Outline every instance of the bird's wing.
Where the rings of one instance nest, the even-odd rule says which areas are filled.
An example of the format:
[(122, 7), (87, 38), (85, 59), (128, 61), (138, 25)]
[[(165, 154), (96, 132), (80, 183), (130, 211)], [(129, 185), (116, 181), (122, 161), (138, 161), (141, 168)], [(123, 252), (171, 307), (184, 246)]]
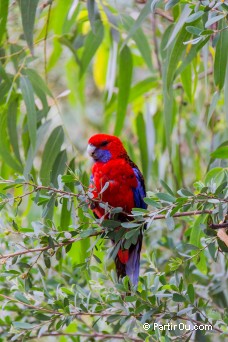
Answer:
[(137, 208), (141, 208), (145, 209), (147, 208), (147, 204), (143, 200), (146, 195), (145, 186), (143, 177), (141, 173), (137, 167), (133, 167), (133, 170), (135, 174), (137, 181), (137, 187), (135, 188), (133, 188), (133, 192), (134, 196), (135, 205)]

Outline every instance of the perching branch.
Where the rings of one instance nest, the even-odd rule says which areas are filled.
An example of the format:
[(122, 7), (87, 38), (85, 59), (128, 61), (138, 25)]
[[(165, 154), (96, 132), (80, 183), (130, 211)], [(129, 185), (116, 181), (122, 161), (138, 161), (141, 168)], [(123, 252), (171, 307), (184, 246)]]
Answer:
[[(75, 193), (55, 188), (49, 186), (37, 185), (30, 182), (23, 182), (14, 185), (19, 185), (30, 186), (34, 189), (25, 193), (21, 195), (14, 197), (8, 197), (3, 199), (0, 204), (5, 203), (5, 204), (13, 200), (21, 201), (25, 197), (32, 194), (42, 190), (45, 190), (51, 193), (57, 194), (61, 197), (74, 197), (78, 198), (82, 193)], [(12, 253), (0, 256), (1, 264), (4, 264), (8, 259), (16, 256), (27, 255), (27, 254), (41, 252), (41, 254), (45, 251), (47, 251), (53, 247), (47, 244), (47, 246), (41, 247), (22, 250)], [(142, 214), (142, 218), (143, 222), (150, 220), (161, 220), (167, 218), (167, 214), (161, 214), (165, 211), (167, 212), (175, 208), (175, 204), (165, 207), (153, 212)], [(212, 214), (213, 210), (206, 209), (208, 210), (197, 210), (193, 211), (177, 212), (170, 217), (177, 218), (184, 217), (201, 215), (206, 214)], [(85, 237), (80, 237), (75, 238), (71, 238), (62, 242), (54, 244), (54, 247), (57, 248), (70, 245), (75, 242), (85, 239)], [(102, 203), (100, 199), (89, 198), (87, 191), (88, 189), (81, 184), (84, 194), (87, 200), (87, 204), (92, 203)], [(102, 221), (96, 222), (102, 229), (87, 236), (88, 238), (100, 235), (105, 232), (104, 228), (102, 225)], [(209, 227), (213, 229), (227, 228), (228, 224), (225, 222), (218, 224), (210, 224)], [(7, 181), (1, 180), (1, 183), (11, 184), (15, 183), (12, 181)], [(128, 213), (123, 213), (127, 216), (128, 215), (131, 222), (133, 216)], [(113, 208), (109, 205), (107, 209), (111, 212)], [(199, 201), (203, 201), (194, 197), (194, 200)], [(224, 198), (221, 202), (227, 202)], [(204, 199), (207, 199), (206, 194)], [(107, 205), (107, 203), (103, 203), (103, 204)]]
[[(80, 333), (82, 332), (77, 333), (73, 333), (57, 332), (49, 332), (51, 333), (46, 333), (41, 335), (39, 338), (48, 337), (62, 336), (75, 337), (79, 336), (80, 337), (88, 337), (92, 339), (93, 338), (104, 340), (116, 339), (121, 340), (129, 340), (139, 342), (143, 342), (144, 340), (137, 338), (129, 337), (129, 335), (121, 334), (105, 334), (93, 332), (94, 333)], [(30, 336), (29, 338), (30, 340), (33, 339), (37, 338), (37, 336)]]
[[(48, 246), (38, 248), (28, 249), (5, 255), (0, 256), (0, 260), (4, 260), (4, 263), (3, 261), (0, 263), (4, 264), (8, 258), (12, 258), (13, 257), (31, 253), (39, 252), (43, 252), (48, 250), (52, 248), (51, 247), (50, 245), (46, 245)], [(83, 237), (79, 237), (77, 238), (69, 239), (69, 240), (55, 244), (55, 248), (57, 248), (69, 245), (73, 243), (84, 239)], [(94, 232), (94, 233), (89, 235), (88, 237), (93, 237), (99, 235), (100, 235), (105, 231), (100, 231), (98, 232)]]
[[(41, 311), (55, 315), (61, 316), (65, 314), (64, 313), (52, 310), (47, 309), (22, 302), (20, 300), (1, 294), (0, 293), (0, 297), (1, 297), (10, 301), (16, 302), (36, 311)], [(75, 318), (79, 316), (89, 316), (108, 317), (113, 315), (117, 313), (113, 312), (73, 312), (69, 314), (75, 316)], [(199, 326), (199, 325), (203, 325), (207, 326), (209, 323), (213, 328), (213, 330), (217, 332), (222, 333), (222, 330), (218, 328), (213, 326), (209, 321), (206, 325), (206, 323), (199, 321), (196, 320), (190, 317), (182, 316), (177, 315), (172, 318), (174, 319), (178, 319), (188, 321), (193, 323)], [(42, 337), (47, 336), (60, 336), (65, 335), (65, 333), (59, 332), (50, 332), (50, 334), (43, 334)], [(112, 335), (101, 334), (100, 333), (98, 337), (96, 334), (96, 337), (103, 338), (112, 338)], [(161, 313), (152, 315), (158, 320), (162, 319)], [(122, 313), (118, 312), (118, 315), (119, 316), (127, 317), (130, 314)], [(131, 313), (131, 316), (140, 318), (143, 314), (137, 314)], [(119, 333), (119, 337), (116, 338), (118, 339), (123, 339), (127, 337)], [(76, 334), (66, 334), (66, 336), (79, 336)], [(139, 339), (135, 339), (135, 338), (131, 340), (138, 341), (142, 341)], [(167, 313), (162, 311), (162, 315), (163, 315)], [(93, 334), (89, 334), (88, 336), (92, 336), (93, 336)], [(54, 317), (50, 317), (51, 320)], [(84, 335), (82, 336), (86, 336), (88, 334)], [(168, 315), (170, 313), (168, 312), (167, 312)], [(32, 338), (34, 337), (30, 337), (30, 339)]]
[[(5, 263), (8, 258), (12, 258), (13, 257), (31, 253), (42, 252), (43, 252), (50, 249), (52, 247), (49, 245), (47, 246), (38, 248), (28, 249), (5, 255), (0, 256), (0, 260), (4, 260), (0, 263)], [(199, 211), (183, 212), (174, 214), (172, 217), (180, 217), (193, 216), (205, 214), (210, 214), (213, 212), (210, 210), (201, 210), (203, 211)], [(57, 248), (69, 245), (73, 243), (84, 239), (84, 237), (79, 237), (77, 238), (73, 238), (55, 245), (56, 249)], [(100, 235), (105, 232), (102, 229), (101, 231), (97, 231), (90, 235), (86, 237), (88, 238)], [(154, 216), (153, 220), (157, 220), (166, 219), (166, 215), (158, 215)]]

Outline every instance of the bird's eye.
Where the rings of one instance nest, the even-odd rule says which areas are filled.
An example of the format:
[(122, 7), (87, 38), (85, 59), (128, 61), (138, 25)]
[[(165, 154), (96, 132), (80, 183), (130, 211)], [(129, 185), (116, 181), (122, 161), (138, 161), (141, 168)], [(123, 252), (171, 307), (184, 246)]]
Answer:
[(100, 145), (100, 147), (102, 147), (107, 146), (109, 142), (107, 141), (103, 141)]

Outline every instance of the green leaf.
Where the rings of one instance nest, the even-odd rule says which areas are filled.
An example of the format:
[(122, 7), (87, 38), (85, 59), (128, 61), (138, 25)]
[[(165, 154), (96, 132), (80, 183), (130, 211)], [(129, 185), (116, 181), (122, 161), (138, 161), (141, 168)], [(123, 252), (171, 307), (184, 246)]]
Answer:
[(7, 129), (7, 115), (6, 111), (2, 111), (1, 115), (0, 116), (0, 137), (4, 137), (4, 139), (2, 138), (0, 138), (0, 153), (3, 158), (4, 162), (6, 163), (13, 169), (17, 172), (21, 173), (22, 172), (22, 168), (18, 161), (13, 158), (12, 155), (10, 148), (10, 143), (8, 138)]
[[(152, 72), (153, 69), (152, 65), (151, 50), (148, 41), (141, 27), (139, 27), (132, 36), (132, 37), (136, 44), (144, 60), (148, 67)], [(130, 31), (134, 23), (134, 19), (129, 16), (124, 16), (124, 24), (128, 32)]]
[(82, 77), (88, 67), (90, 62), (94, 56), (103, 39), (104, 33), (104, 29), (101, 21), (99, 19), (95, 24), (95, 28), (96, 34), (93, 33), (93, 31), (90, 31), (85, 39), (84, 44), (84, 48), (81, 60), (80, 77)]
[(140, 223), (125, 222), (121, 223), (121, 226), (124, 228), (134, 228), (139, 227)]
[(168, 193), (172, 196), (174, 196), (174, 193), (173, 192), (168, 185), (164, 180), (160, 180), (160, 182), (166, 191), (168, 191)]
[(156, 208), (161, 208), (161, 207), (160, 203), (154, 200), (155, 199), (148, 198), (144, 198), (144, 202), (149, 205)]
[(175, 271), (176, 270), (181, 266), (183, 262), (182, 259), (181, 259), (177, 257), (178, 258), (171, 258), (169, 263), (169, 267), (171, 271)]
[(49, 269), (51, 266), (51, 262), (49, 254), (46, 252), (44, 252), (43, 255), (44, 262), (46, 267)]
[(219, 15), (212, 17), (205, 23), (205, 27), (207, 28), (210, 27), (210, 26), (224, 18), (224, 13), (223, 15)]
[[(206, 214), (199, 216), (195, 221), (195, 222), (191, 230), (190, 239), (189, 243), (198, 247), (198, 248), (202, 248), (201, 242), (200, 241), (203, 236), (205, 236), (202, 231), (200, 227), (200, 224), (204, 222), (207, 216)], [(196, 255), (196, 257), (192, 259), (198, 269), (204, 274), (208, 273), (207, 272), (207, 264), (205, 255), (203, 251), (198, 254), (198, 252), (194, 251), (192, 251), (191, 254), (192, 256)]]
[(126, 296), (125, 299), (126, 302), (135, 302), (137, 300), (137, 296)]
[(32, 168), (33, 162), (33, 161), (38, 150), (40, 146), (44, 140), (45, 136), (48, 132), (51, 122), (51, 120), (48, 120), (42, 125), (38, 128), (37, 132), (36, 147), (34, 151), (31, 145), (30, 146), (27, 155), (27, 157), (24, 169), (24, 175), (27, 180), (28, 176)]
[(181, 1), (179, 0), (169, 0), (166, 2), (165, 9), (167, 11), (173, 7)]
[(176, 198), (173, 196), (169, 194), (163, 193), (159, 192), (161, 193), (156, 193), (156, 196), (161, 200), (166, 202), (170, 202), (172, 203), (176, 201)]
[(48, 108), (48, 105), (46, 95), (48, 95), (53, 98), (53, 96), (51, 92), (44, 81), (42, 77), (33, 69), (31, 69), (27, 68), (25, 71), (29, 79), (36, 94), (40, 99), (43, 105), (43, 108)]
[(188, 295), (191, 302), (192, 303), (194, 303), (195, 295), (194, 287), (193, 284), (189, 284), (187, 290)]
[(148, 152), (146, 134), (146, 127), (144, 119), (142, 113), (139, 113), (136, 118), (136, 126), (139, 143), (139, 147), (140, 151), (141, 159), (143, 173), (145, 178), (147, 179), (148, 171)]
[(44, 313), (38, 313), (36, 314), (35, 315), (35, 316), (38, 320), (43, 321), (50, 321), (51, 317), (43, 314)]
[(1, 46), (2, 39), (6, 31), (6, 27), (7, 19), (8, 14), (9, 0), (1, 0), (0, 3), (0, 44)]
[(194, 26), (186, 26), (186, 30), (190, 33), (194, 35), (198, 35), (197, 36), (201, 34), (202, 30), (202, 29), (199, 28)]
[(130, 93), (129, 102), (132, 102), (142, 96), (144, 96), (144, 94), (152, 90), (151, 89), (151, 88), (155, 88), (157, 85), (157, 80), (153, 77), (148, 77), (137, 83), (132, 87)]
[(151, 13), (152, 9), (152, 6), (157, 5), (155, 4), (159, 1), (157, 0), (148, 0), (145, 5), (142, 9), (135, 23), (131, 28), (125, 41), (124, 43), (125, 45), (128, 41), (135, 33), (140, 27), (141, 29), (142, 24), (150, 13)]
[(131, 80), (132, 78), (133, 64), (131, 52), (128, 46), (124, 46), (120, 53), (119, 67), (118, 80), (118, 87), (117, 112), (116, 119), (114, 135), (118, 135), (120, 134), (123, 127), (127, 109), (129, 94), (130, 94)]
[(190, 23), (195, 21), (204, 15), (206, 13), (203, 11), (199, 11), (197, 12), (196, 12), (192, 14), (187, 18), (185, 22), (188, 23)]
[(215, 167), (217, 168), (212, 168), (212, 169), (208, 171), (205, 177), (205, 184), (209, 183), (212, 178), (214, 178), (223, 171), (223, 168), (219, 167)]
[(188, 190), (186, 189), (181, 189), (177, 191), (178, 194), (183, 197), (190, 197), (194, 196), (194, 194)]
[(94, 34), (95, 34), (96, 30), (95, 26), (96, 14), (97, 8), (95, 0), (88, 0), (87, 3), (88, 14), (91, 27)]
[(220, 96), (220, 93), (216, 91), (213, 95), (211, 103), (209, 109), (207, 121), (207, 125), (208, 125), (214, 112), (216, 108), (216, 106)]
[(188, 64), (184, 70), (183, 70), (181, 74), (181, 78), (184, 89), (185, 92), (188, 97), (189, 101), (192, 102), (192, 68), (190, 63), (189, 66)]
[[(63, 198), (62, 210), (61, 211), (60, 224), (61, 230), (66, 230), (68, 227), (70, 223), (71, 217), (68, 206), (68, 200), (67, 198)], [(65, 183), (67, 183), (67, 185), (71, 192), (75, 191), (74, 190), (74, 186), (73, 181), (75, 181), (75, 176), (70, 174), (70, 170), (75, 171), (75, 164), (74, 159), (72, 159), (69, 165), (69, 168), (67, 172), (67, 175), (62, 176), (62, 181)]]
[(27, 119), (29, 135), (31, 143), (33, 150), (35, 150), (36, 144), (36, 133), (37, 121), (35, 104), (33, 88), (28, 78), (24, 76), (20, 76), (20, 86), (27, 111)]
[(174, 230), (175, 226), (175, 223), (173, 217), (169, 216), (167, 217), (166, 218), (166, 222), (167, 226), (170, 231)]
[(17, 99), (10, 102), (10, 103), (8, 107), (7, 120), (9, 136), (11, 145), (12, 145), (14, 153), (19, 163), (21, 163), (21, 159), (20, 154), (18, 141), (17, 122), (17, 113), (18, 103)]
[[(220, 90), (223, 88), (225, 79), (227, 65), (228, 59), (227, 53), (228, 49), (228, 30), (224, 28), (219, 34), (219, 39), (216, 46), (215, 60), (214, 65), (214, 80), (216, 85)], [(220, 27), (221, 29), (227, 26), (225, 19), (224, 18), (223, 23)]]
[(178, 302), (185, 302), (186, 300), (186, 298), (182, 295), (178, 293), (174, 293), (173, 296), (173, 301)]
[(185, 40), (186, 41), (190, 38), (191, 34), (185, 30), (186, 26), (184, 26), (178, 35), (170, 55), (167, 72), (167, 89), (169, 90), (172, 84), (178, 64), (181, 59), (183, 54), (186, 49), (186, 47), (184, 44)]
[(16, 291), (18, 292), (15, 292), (14, 297), (21, 302), (28, 304), (31, 304), (27, 298), (20, 292)]
[(54, 163), (56, 158), (60, 151), (60, 149), (63, 143), (64, 138), (64, 134), (63, 130), (61, 126), (59, 126), (54, 129), (49, 138), (46, 144), (44, 149), (41, 167), (40, 172), (40, 177), (44, 185), (45, 184), (49, 184), (50, 180), (50, 174), (53, 168)]
[(66, 150), (61, 150), (57, 156), (52, 169), (51, 174), (51, 183), (56, 187), (58, 187), (58, 176), (63, 174), (65, 171), (66, 170), (67, 156)]
[(224, 105), (225, 119), (227, 123), (228, 121), (228, 66), (226, 69), (225, 83), (224, 86)]
[(222, 146), (218, 148), (213, 152), (211, 153), (211, 157), (213, 158), (224, 159), (228, 159), (228, 146)]
[[(186, 5), (184, 8), (178, 21), (175, 25), (172, 33), (170, 37), (166, 46), (167, 49), (169, 46), (177, 36), (179, 32), (183, 26), (186, 22), (186, 20), (191, 12), (192, 11), (189, 6), (190, 5)], [(178, 45), (175, 46), (178, 47)], [(184, 30), (185, 32), (185, 29)]]
[(125, 238), (127, 239), (131, 239), (134, 235), (135, 238), (138, 237), (139, 233), (140, 233), (138, 229), (133, 229), (129, 231), (125, 234)]
[[(155, 78), (153, 77), (148, 77), (150, 78), (146, 78), (141, 81), (137, 83), (131, 88), (130, 93), (129, 99), (128, 103), (131, 103), (138, 99), (140, 97), (144, 97), (145, 93), (150, 92), (153, 87), (154, 89), (157, 85), (158, 84)], [(105, 114), (108, 118), (114, 111), (115, 113), (117, 105), (117, 100), (116, 98), (111, 101), (110, 102), (106, 109)]]
[(34, 329), (32, 328), (36, 325), (24, 322), (14, 322), (12, 323), (14, 327), (14, 328), (18, 329), (22, 329), (29, 330)]
[(121, 223), (119, 221), (111, 220), (105, 220), (102, 222), (102, 226), (104, 227), (111, 228), (115, 228), (120, 227)]
[(110, 323), (114, 322), (121, 319), (122, 317), (123, 316), (116, 314), (118, 315), (111, 315), (107, 317), (107, 322)]
[(39, 0), (18, 0), (21, 12), (22, 23), (23, 27), (24, 35), (31, 53), (33, 54), (33, 35), (34, 25), (37, 7)]

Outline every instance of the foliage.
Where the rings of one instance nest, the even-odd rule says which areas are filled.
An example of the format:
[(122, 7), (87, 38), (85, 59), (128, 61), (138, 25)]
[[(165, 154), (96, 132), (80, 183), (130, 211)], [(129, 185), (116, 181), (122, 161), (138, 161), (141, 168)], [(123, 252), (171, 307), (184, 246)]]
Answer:
[[(1, 280), (0, 291), (1, 314), (0, 323), (0, 340), (16, 341), (45, 338), (51, 336), (62, 341), (74, 341), (94, 339), (148, 341), (194, 340), (201, 341), (226, 340), (228, 332), (227, 263), (228, 239), (225, 230), (227, 226), (227, 165), (228, 151), (227, 130), (228, 108), (228, 42), (227, 1), (163, 1), (149, 0), (144, 4), (129, 2), (75, 1), (1, 0), (0, 5), (0, 166), (1, 170), (0, 193)], [(146, 179), (148, 210), (134, 208), (131, 222), (122, 223), (118, 233), (114, 229), (120, 225), (115, 216), (122, 208), (111, 208), (105, 203), (100, 203), (111, 219), (95, 220), (88, 205), (94, 201), (88, 189), (90, 166), (84, 153), (88, 136), (99, 131), (119, 135), (133, 160), (140, 165)], [(147, 225), (144, 236), (139, 287), (129, 293), (127, 276), (121, 283), (117, 282), (112, 260), (117, 252), (119, 239), (125, 235), (126, 244), (133, 243), (145, 221)], [(155, 322), (162, 324), (187, 324), (191, 329), (162, 330), (151, 326)], [(115, 239), (115, 246), (111, 247), (110, 238)]]

